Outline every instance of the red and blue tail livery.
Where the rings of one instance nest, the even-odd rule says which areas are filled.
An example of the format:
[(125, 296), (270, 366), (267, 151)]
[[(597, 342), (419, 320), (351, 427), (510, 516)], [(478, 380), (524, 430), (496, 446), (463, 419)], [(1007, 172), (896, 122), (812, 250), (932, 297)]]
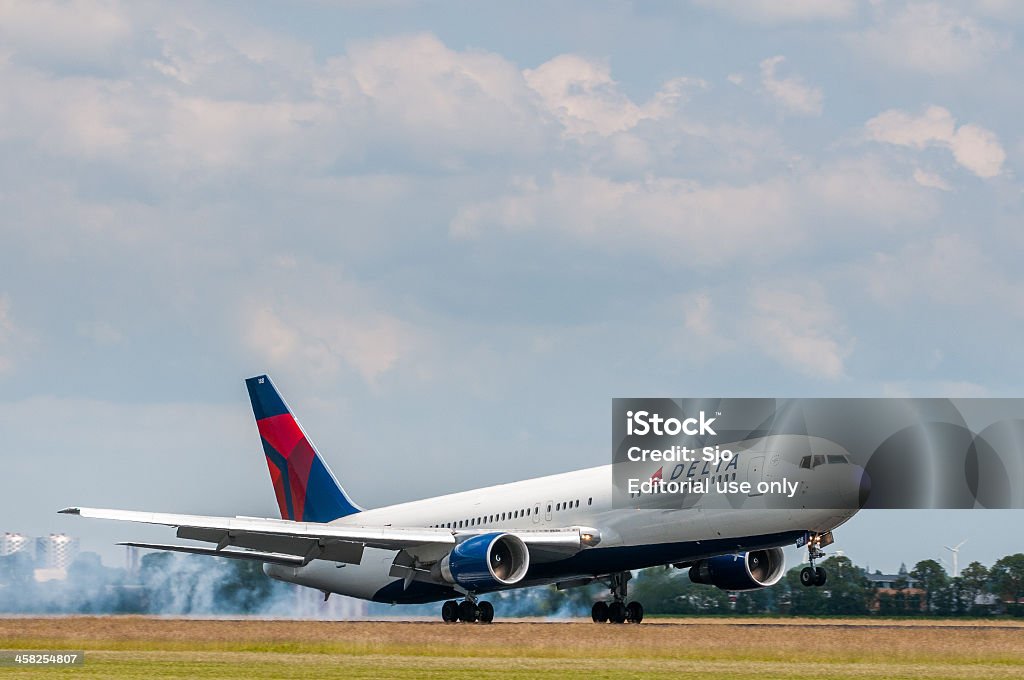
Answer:
[(282, 519), (324, 523), (362, 511), (349, 498), (308, 438), (268, 376), (262, 375), (247, 379), (246, 384), (262, 442)]

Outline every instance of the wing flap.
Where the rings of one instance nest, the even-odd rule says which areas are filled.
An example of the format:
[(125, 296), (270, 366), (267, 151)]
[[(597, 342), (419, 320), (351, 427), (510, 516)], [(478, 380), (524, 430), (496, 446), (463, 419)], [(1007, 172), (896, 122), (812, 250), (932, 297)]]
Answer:
[(249, 551), (221, 550), (196, 546), (189, 546), (135, 542), (122, 542), (117, 545), (132, 546), (142, 548), (213, 556), (234, 559), (253, 560), (262, 562), (295, 567), (304, 565), (304, 559), (298, 556), (267, 552)]
[(185, 539), (216, 543), (219, 550), (228, 546), (252, 550), (301, 556), (353, 564), (361, 563), (364, 543), (331, 539), (320, 539), (273, 534), (254, 533), (227, 530), (179, 526), (176, 533), (177, 537)]

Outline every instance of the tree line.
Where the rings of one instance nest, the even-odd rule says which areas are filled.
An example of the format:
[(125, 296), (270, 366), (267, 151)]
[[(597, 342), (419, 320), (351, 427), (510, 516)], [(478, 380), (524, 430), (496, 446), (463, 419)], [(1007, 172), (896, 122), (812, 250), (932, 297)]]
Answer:
[(653, 614), (750, 614), (863, 616), (973, 616), (1024, 615), (1024, 554), (1019, 553), (1001, 558), (990, 569), (978, 562), (971, 562), (957, 577), (951, 577), (937, 561), (931, 559), (920, 561), (910, 570), (903, 569), (892, 582), (892, 587), (878, 588), (866, 571), (844, 556), (832, 556), (820, 563), (828, 572), (828, 583), (822, 588), (804, 588), (799, 581), (800, 566), (789, 570), (781, 583), (773, 587), (752, 591), (732, 593), (690, 583), (685, 573), (663, 569), (644, 570), (633, 582), (630, 597), (643, 601), (647, 611)]

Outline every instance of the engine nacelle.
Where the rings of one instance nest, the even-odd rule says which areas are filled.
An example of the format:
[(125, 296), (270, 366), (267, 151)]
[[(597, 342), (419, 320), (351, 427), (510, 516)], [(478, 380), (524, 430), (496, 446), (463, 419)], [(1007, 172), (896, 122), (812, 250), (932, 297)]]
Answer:
[(472, 537), (461, 542), (446, 556), (439, 563), (439, 576), (447, 582), (459, 585), (471, 591), (488, 590), (505, 585), (512, 585), (522, 580), (526, 574), (529, 567), (529, 551), (525, 543), (513, 534), (496, 532)]
[(785, 560), (782, 548), (772, 548), (739, 554), (718, 556), (698, 561), (689, 569), (689, 578), (695, 583), (713, 585), (723, 590), (738, 591), (751, 590), (774, 585), (781, 580), (785, 572)]

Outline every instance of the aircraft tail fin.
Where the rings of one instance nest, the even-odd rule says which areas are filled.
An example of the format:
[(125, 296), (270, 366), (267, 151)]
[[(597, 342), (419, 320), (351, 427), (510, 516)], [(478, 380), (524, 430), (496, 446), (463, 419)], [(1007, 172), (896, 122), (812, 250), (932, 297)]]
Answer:
[(321, 457), (267, 375), (248, 378), (246, 384), (262, 442), (282, 519), (309, 522), (326, 522), (361, 511), (351, 500)]

